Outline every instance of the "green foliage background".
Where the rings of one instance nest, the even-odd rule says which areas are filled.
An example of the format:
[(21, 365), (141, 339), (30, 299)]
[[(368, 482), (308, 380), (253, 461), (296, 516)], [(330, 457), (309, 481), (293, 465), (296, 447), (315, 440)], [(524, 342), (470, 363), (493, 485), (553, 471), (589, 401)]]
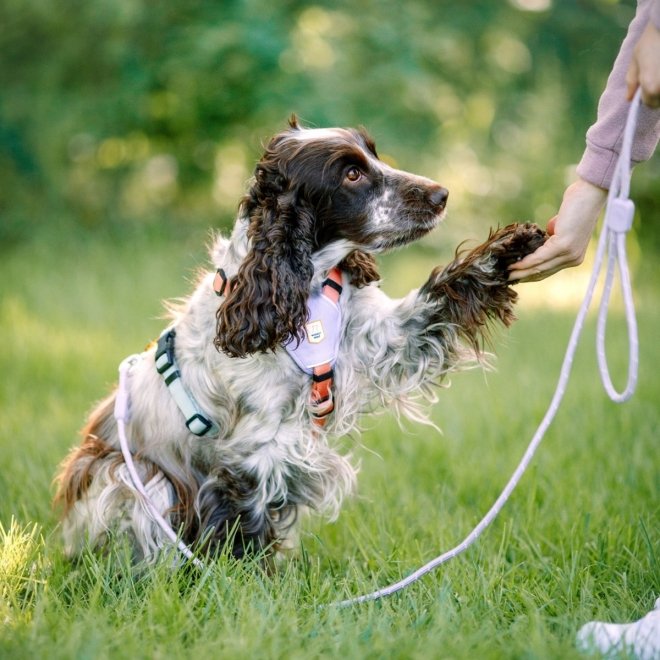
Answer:
[[(163, 4), (142, 0), (63, 0), (55, 4), (41, 0), (5, 0), (0, 7), (0, 182), (0, 243), (5, 247), (36, 233), (106, 231), (119, 235), (148, 231), (179, 234), (208, 226), (228, 226), (264, 139), (282, 128), (292, 111), (312, 126), (363, 124), (375, 135), (380, 151), (396, 164), (439, 180), (451, 190), (451, 213), (463, 229), (524, 219), (547, 220), (557, 207), (569, 167), (580, 159), (586, 130), (594, 118), (597, 100), (635, 7), (633, 0), (533, 1), (364, 0), (339, 1), (203, 0)], [(636, 175), (636, 198), (643, 217), (658, 193), (658, 164), (653, 162)]]
[[(86, 554), (77, 565), (64, 562), (50, 481), (90, 406), (115, 382), (117, 363), (162, 330), (160, 299), (189, 293), (209, 226), (228, 229), (263, 142), (295, 112), (311, 126), (364, 124), (375, 137), (384, 159), (434, 178), (450, 188), (449, 218), (438, 233), (382, 261), (386, 291), (398, 296), (418, 284), (464, 237), (484, 237), (488, 226), (525, 218), (544, 222), (555, 212), (596, 110), (597, 101), (635, 6), (634, 0), (346, 0), (311, 2), (288, 0), (59, 0), (1, 0), (0, 5), (0, 369), (0, 625), (0, 658), (58, 658), (323, 657), (581, 658), (574, 641), (577, 628), (587, 620), (629, 621), (643, 616), (659, 594), (657, 429), (660, 425), (658, 268), (652, 252), (660, 248), (660, 158), (636, 168), (632, 189), (638, 211), (630, 250), (639, 315), (641, 363), (639, 390), (626, 406), (616, 407), (601, 393), (593, 351), (594, 319), (590, 317), (567, 395), (532, 467), (502, 515), (474, 549), (394, 599), (349, 610), (318, 607), (396, 581), (464, 536), (496, 498), (550, 399), (587, 265), (521, 290), (520, 320), (498, 345), (498, 373), (462, 373), (433, 410), (443, 437), (425, 427), (404, 434), (390, 417), (371, 421), (354, 451), (363, 463), (359, 495), (348, 503), (336, 525), (314, 519), (304, 528), (299, 556), (273, 576), (221, 557), (199, 575), (162, 565), (136, 575), (123, 557)], [(627, 347), (620, 305), (615, 302), (606, 340), (616, 381), (626, 370)]]

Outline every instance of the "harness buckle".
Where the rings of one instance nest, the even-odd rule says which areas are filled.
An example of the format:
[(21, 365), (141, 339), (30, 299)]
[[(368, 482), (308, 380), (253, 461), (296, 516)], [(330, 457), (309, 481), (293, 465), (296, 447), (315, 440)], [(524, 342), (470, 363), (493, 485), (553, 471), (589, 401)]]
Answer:
[(157, 372), (161, 375), (174, 400), (184, 417), (186, 426), (190, 432), (199, 437), (218, 435), (219, 430), (215, 423), (201, 412), (197, 403), (194, 398), (181, 381), (181, 377), (175, 357), (175, 341), (176, 333), (173, 327), (162, 333), (158, 340), (154, 358)]
[(217, 268), (213, 283), (213, 289), (216, 295), (220, 297), (227, 295), (231, 292), (231, 281), (222, 268)]
[(157, 346), (155, 356), (156, 368), (158, 373), (162, 375), (164, 373), (175, 365), (174, 356), (174, 342), (176, 333), (174, 329), (171, 329), (163, 334), (162, 333), (157, 342)]
[(198, 436), (205, 436), (214, 426), (213, 422), (206, 418), (201, 413), (195, 413), (192, 417), (188, 418), (185, 423), (187, 428), (194, 434)]

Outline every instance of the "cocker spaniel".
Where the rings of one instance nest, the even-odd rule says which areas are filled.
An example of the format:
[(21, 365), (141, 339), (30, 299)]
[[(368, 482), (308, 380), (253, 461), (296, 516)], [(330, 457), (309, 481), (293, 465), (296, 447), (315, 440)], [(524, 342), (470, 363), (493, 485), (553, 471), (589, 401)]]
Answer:
[[(419, 420), (436, 397), (434, 386), (462, 364), (479, 356), (491, 322), (512, 323), (516, 293), (508, 286), (508, 264), (535, 250), (545, 239), (545, 233), (533, 224), (514, 224), (491, 233), (487, 241), (471, 251), (459, 253), (447, 267), (433, 269), (427, 281), (400, 300), (390, 299), (381, 289), (373, 255), (411, 242), (434, 230), (444, 215), (448, 192), (434, 181), (392, 168), (379, 159), (373, 142), (363, 129), (303, 129), (293, 117), (288, 129), (272, 138), (256, 168), (248, 194), (242, 199), (231, 238), (218, 237), (210, 254), (215, 269), (202, 277), (192, 295), (172, 313), (172, 324), (155, 345), (131, 364), (129, 435), (134, 462), (153, 503), (186, 543), (208, 552), (224, 548), (238, 558), (251, 550), (269, 555), (293, 546), (297, 519), (308, 508), (336, 518), (343, 498), (353, 490), (357, 473), (349, 458), (337, 450), (338, 437), (357, 431), (360, 414), (385, 406)], [(152, 518), (127, 473), (113, 413), (116, 392), (98, 404), (82, 431), (82, 442), (61, 464), (56, 501), (62, 505), (65, 551), (73, 556), (87, 546), (101, 548), (113, 534), (129, 534), (137, 560), (153, 560), (170, 541)]]

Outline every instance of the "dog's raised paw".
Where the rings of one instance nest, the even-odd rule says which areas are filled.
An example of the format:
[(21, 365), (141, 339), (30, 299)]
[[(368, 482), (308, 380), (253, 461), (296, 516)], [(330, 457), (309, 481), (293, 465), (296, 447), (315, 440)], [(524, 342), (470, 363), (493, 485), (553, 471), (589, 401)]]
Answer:
[(547, 232), (534, 223), (514, 223), (498, 230), (492, 234), (488, 242), (489, 251), (496, 257), (500, 267), (504, 268), (532, 253), (547, 240), (548, 236)]

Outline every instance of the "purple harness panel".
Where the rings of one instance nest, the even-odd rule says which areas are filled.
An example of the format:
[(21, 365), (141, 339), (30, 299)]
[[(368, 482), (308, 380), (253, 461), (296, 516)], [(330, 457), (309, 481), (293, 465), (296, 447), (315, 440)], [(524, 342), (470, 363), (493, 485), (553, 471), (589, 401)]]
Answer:
[(332, 301), (321, 292), (310, 297), (308, 301), (308, 316), (309, 320), (305, 325), (305, 336), (296, 347), (296, 340), (289, 341), (284, 347), (295, 362), (305, 373), (312, 374), (314, 367), (329, 363), (333, 366), (337, 358), (341, 331), (341, 311), (339, 305)]

